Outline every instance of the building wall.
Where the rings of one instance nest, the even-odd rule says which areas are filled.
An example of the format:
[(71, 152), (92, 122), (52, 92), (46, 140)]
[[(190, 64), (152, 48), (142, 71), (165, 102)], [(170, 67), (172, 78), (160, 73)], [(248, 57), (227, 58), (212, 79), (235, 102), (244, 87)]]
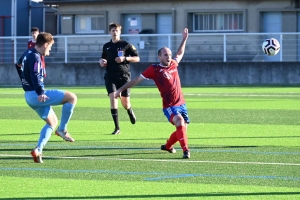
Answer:
[[(285, 10), (288, 14), (295, 15), (295, 9), (293, 7), (293, 1), (289, 0), (255, 0), (257, 1), (249, 0), (230, 0), (226, 1), (220, 0), (211, 1), (207, 0), (199, 1), (193, 1), (185, 0), (187, 1), (163, 2), (157, 2), (145, 1), (130, 3), (79, 3), (63, 4), (59, 6), (59, 13), (71, 13), (75, 14), (78, 13), (101, 12), (107, 12), (107, 22), (122, 22), (122, 15), (130, 13), (150, 13), (148, 14), (162, 12), (175, 13), (174, 19), (173, 19), (175, 26), (174, 32), (181, 32), (182, 29), (187, 26), (192, 26), (188, 17), (188, 13), (201, 12), (209, 12), (240, 11), (245, 11), (246, 23), (245, 32), (260, 32), (260, 12), (271, 11), (281, 11)], [(289, 23), (285, 23), (285, 26), (295, 27), (295, 24)], [(71, 31), (65, 31), (69, 33)]]
[(12, 18), (11, 7), (11, 0), (2, 0), (0, 8), (0, 36), (6, 36), (11, 35), (11, 22)]
[[(182, 62), (178, 69), (181, 79), (181, 85), (186, 86), (215, 85), (296, 85), (300, 85), (300, 69), (297, 62), (278, 62), (280, 63), (272, 62), (261, 63), (257, 62), (233, 63), (195, 63)], [(105, 86), (103, 76), (104, 78), (105, 69), (100, 67), (98, 63), (66, 64), (55, 64), (47, 63), (47, 77), (45, 80), (45, 85), (77, 86)], [(20, 81), (14, 66), (13, 68), (11, 64), (0, 64), (0, 85), (20, 85)], [(135, 63), (131, 65), (131, 73), (133, 78), (137, 76), (147, 68), (151, 63)], [(154, 85), (153, 81), (148, 81), (144, 80), (140, 85)]]

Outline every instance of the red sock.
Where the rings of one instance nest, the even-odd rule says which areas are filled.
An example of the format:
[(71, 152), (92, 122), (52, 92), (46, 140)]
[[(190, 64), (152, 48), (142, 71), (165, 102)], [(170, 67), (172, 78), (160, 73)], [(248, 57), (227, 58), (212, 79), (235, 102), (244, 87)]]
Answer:
[(178, 126), (176, 131), (176, 135), (182, 149), (184, 151), (188, 150), (188, 141), (186, 131), (186, 127), (184, 126)]
[(174, 132), (170, 135), (170, 137), (167, 141), (166, 145), (166, 149), (171, 149), (174, 144), (178, 141), (177, 138), (176, 131)]

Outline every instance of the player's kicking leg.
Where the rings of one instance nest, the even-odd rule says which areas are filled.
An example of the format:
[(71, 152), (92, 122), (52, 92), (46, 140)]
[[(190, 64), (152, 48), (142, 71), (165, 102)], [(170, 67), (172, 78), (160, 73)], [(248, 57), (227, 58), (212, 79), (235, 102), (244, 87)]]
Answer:
[(60, 104), (62, 104), (62, 112), (60, 124), (58, 128), (55, 133), (58, 136), (62, 137), (65, 141), (69, 142), (73, 142), (75, 141), (68, 132), (67, 127), (68, 123), (72, 116), (74, 108), (77, 102), (77, 97), (74, 93), (66, 91), (65, 91), (63, 99)]

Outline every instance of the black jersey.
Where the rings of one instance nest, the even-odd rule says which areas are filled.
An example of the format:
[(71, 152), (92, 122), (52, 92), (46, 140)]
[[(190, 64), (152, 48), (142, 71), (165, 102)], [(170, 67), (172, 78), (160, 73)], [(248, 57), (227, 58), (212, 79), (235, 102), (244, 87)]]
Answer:
[(121, 63), (117, 63), (115, 60), (116, 57), (121, 56), (129, 57), (130, 56), (138, 56), (138, 54), (136, 48), (131, 44), (123, 40), (120, 40), (114, 44), (111, 39), (109, 43), (104, 44), (101, 58), (106, 59), (107, 61), (106, 72), (112, 75), (116, 74), (117, 73), (125, 73), (129, 72), (130, 68), (129, 62), (125, 61)]

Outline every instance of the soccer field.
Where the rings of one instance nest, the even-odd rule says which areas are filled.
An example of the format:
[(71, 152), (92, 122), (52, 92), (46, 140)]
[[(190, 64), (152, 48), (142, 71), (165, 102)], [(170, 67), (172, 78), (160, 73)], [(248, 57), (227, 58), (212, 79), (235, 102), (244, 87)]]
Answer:
[[(131, 100), (138, 122), (132, 126), (124, 108), (119, 108), (121, 135), (110, 135), (114, 128), (109, 107), (109, 100), (104, 88), (88, 87), (63, 88), (78, 94), (78, 102), (68, 128), (75, 142), (69, 144), (53, 134), (43, 152), (43, 164), (34, 163), (30, 153), (37, 143), (39, 132), (44, 123), (27, 105), (23, 97), (23, 90), (19, 88), (0, 88), (0, 199), (164, 199), (279, 199), (300, 199), (300, 88), (294, 87), (205, 87), (183, 88), (191, 122), (188, 128), (189, 145), (192, 159), (182, 159), (182, 152), (178, 143), (175, 146), (177, 153), (173, 154), (159, 150), (161, 146), (175, 129), (164, 116), (161, 107), (161, 98), (156, 88), (146, 87), (136, 87), (131, 90)], [(60, 119), (61, 106), (53, 108)]]

